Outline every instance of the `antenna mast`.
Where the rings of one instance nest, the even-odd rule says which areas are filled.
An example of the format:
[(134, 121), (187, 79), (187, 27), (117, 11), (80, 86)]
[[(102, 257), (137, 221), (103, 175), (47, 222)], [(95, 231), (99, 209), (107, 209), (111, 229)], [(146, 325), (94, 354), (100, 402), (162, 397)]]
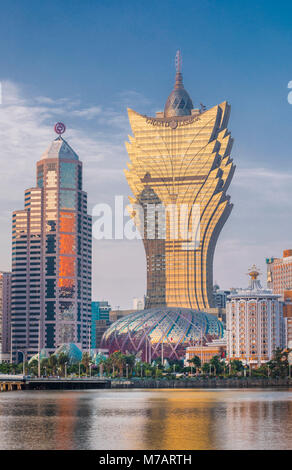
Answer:
[(176, 73), (179, 74), (181, 73), (182, 67), (182, 59), (180, 50), (177, 50), (176, 57), (175, 56), (175, 61)]

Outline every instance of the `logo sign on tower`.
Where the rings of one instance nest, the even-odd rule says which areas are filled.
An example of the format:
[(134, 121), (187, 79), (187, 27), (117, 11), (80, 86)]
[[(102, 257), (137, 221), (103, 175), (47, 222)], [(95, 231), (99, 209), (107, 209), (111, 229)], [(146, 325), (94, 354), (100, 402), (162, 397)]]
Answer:
[(66, 125), (61, 122), (59, 122), (55, 124), (54, 129), (56, 133), (60, 135), (64, 133), (66, 130)]

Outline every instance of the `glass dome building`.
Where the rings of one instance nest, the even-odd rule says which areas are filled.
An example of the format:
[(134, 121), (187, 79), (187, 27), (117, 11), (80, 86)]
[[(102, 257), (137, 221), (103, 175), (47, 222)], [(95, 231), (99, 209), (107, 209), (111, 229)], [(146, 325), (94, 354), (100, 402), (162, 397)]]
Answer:
[(202, 342), (203, 344), (212, 340), (222, 338), (224, 333), (223, 325), (214, 315), (186, 308), (160, 307), (136, 312), (126, 316), (114, 322), (104, 334), (102, 338), (101, 347), (108, 349), (110, 354), (117, 350), (126, 353), (134, 354), (141, 357), (143, 361), (151, 362), (151, 360), (162, 356), (162, 349), (164, 358), (175, 359), (180, 359), (184, 358), (186, 347)]
[(61, 353), (68, 355), (69, 359), (69, 360), (71, 364), (79, 362), (82, 360), (82, 352), (75, 343), (64, 343), (57, 348), (54, 354), (58, 357)]

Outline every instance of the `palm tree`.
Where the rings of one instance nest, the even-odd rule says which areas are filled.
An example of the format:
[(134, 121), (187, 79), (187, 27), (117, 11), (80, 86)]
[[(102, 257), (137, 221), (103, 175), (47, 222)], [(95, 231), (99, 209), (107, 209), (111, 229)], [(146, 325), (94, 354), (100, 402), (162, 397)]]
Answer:
[(35, 359), (31, 361), (28, 366), (29, 371), (31, 371), (34, 375), (38, 375), (38, 361), (39, 360)]
[(242, 361), (234, 359), (235, 360), (230, 361), (230, 368), (233, 374), (234, 373), (240, 372), (244, 370), (244, 367)]
[(65, 353), (62, 352), (58, 357), (58, 364), (60, 368), (61, 374), (62, 375), (64, 376), (65, 374), (65, 366), (69, 361), (69, 356)]
[(292, 351), (289, 349), (281, 350), (281, 348), (277, 348), (274, 352), (272, 360), (267, 363), (267, 365), (269, 365), (271, 371), (271, 375), (274, 377), (284, 377), (288, 376), (289, 370), (288, 354)]
[(107, 375), (110, 375), (110, 373), (112, 369), (112, 363), (111, 356), (107, 358), (102, 361), (101, 360), (101, 364), (103, 364)]
[(133, 374), (133, 370), (135, 365), (135, 362), (136, 358), (134, 354), (127, 354), (123, 357), (127, 365), (128, 364), (130, 370), (130, 374)]
[(48, 367), (53, 375), (57, 374), (56, 373), (56, 369), (58, 362), (58, 361), (57, 357), (53, 354), (48, 358)]
[(112, 363), (113, 367), (117, 368), (119, 371), (119, 376), (122, 376), (123, 374), (123, 370), (126, 363), (125, 357), (127, 357), (120, 352), (122, 351), (115, 351), (111, 356)]
[(192, 357), (189, 361), (188, 361), (191, 367), (194, 366), (195, 368), (196, 373), (197, 375), (197, 371), (201, 368), (201, 359), (197, 356)]
[(40, 362), (41, 369), (42, 373), (42, 375), (44, 375), (43, 372), (44, 374), (44, 369), (46, 370), (48, 366), (48, 359), (46, 358), (42, 358)]
[(86, 370), (86, 375), (88, 375), (88, 372), (91, 361), (91, 357), (89, 353), (88, 352), (84, 352), (82, 356), (82, 363), (84, 366)]

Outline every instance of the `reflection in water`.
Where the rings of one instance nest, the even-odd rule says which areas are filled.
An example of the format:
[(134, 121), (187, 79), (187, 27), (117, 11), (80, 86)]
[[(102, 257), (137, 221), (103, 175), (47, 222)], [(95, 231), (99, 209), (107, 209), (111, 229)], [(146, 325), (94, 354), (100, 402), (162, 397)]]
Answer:
[(0, 394), (0, 449), (158, 449), (292, 449), (292, 393), (288, 390), (245, 390), (109, 390), (87, 391), (37, 391), (9, 392)]

